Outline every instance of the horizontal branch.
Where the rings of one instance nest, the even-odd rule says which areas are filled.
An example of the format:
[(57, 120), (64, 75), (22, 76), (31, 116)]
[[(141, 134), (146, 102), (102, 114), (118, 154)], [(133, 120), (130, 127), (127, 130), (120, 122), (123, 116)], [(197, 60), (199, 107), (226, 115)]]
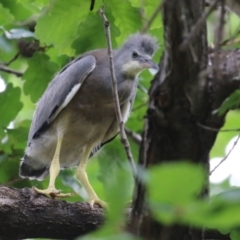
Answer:
[(125, 127), (125, 131), (128, 137), (132, 139), (134, 143), (135, 142), (138, 146), (139, 144), (140, 146), (142, 139), (141, 135), (136, 133), (137, 132), (132, 131), (129, 129)]
[(81, 202), (75, 203), (71, 203), (61, 200), (56, 200), (50, 199), (42, 195), (36, 194), (34, 190), (27, 188), (21, 189), (17, 189), (5, 187), (0, 187), (0, 240), (7, 240), (31, 238), (43, 238), (66, 239), (73, 239), (77, 237), (93, 231), (100, 227), (104, 221), (103, 209), (97, 208), (91, 209), (89, 204)]
[[(75, 203), (71, 203), (61, 200), (55, 200), (48, 198), (43, 195), (38, 194), (32, 189), (28, 188), (20, 189), (5, 187), (0, 187), (0, 240), (12, 240), (30, 238), (41, 238), (64, 239), (73, 239), (77, 237), (91, 232), (99, 228), (104, 222), (104, 210), (100, 208), (91, 209), (89, 204), (81, 202)], [(214, 236), (218, 239), (231, 239), (227, 236), (223, 236), (218, 231), (208, 230), (205, 233), (206, 239), (213, 239), (210, 237)], [(134, 226), (128, 225), (129, 223), (127, 223), (127, 228), (130, 232)], [(129, 208), (126, 215), (128, 215), (132, 212)]]
[(0, 64), (0, 71), (6, 72), (12, 74), (17, 75), (15, 76), (20, 77), (24, 74), (22, 72), (12, 69), (4, 65)]

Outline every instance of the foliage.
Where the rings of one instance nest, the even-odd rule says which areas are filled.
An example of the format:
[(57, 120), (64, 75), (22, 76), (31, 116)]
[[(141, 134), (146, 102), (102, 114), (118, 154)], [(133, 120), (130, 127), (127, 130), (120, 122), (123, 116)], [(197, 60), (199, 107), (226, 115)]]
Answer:
[[(22, 72), (24, 76), (20, 77), (4, 72), (0, 72), (0, 78), (6, 86), (5, 90), (0, 93), (0, 184), (15, 187), (24, 187), (34, 185), (40, 188), (46, 188), (49, 178), (42, 182), (20, 179), (18, 175), (18, 166), (26, 145), (28, 132), (35, 104), (56, 72), (60, 69), (74, 57), (88, 50), (106, 47), (105, 35), (102, 21), (98, 13), (99, 8), (103, 5), (107, 16), (110, 22), (112, 42), (115, 48), (121, 45), (128, 35), (141, 30), (143, 26), (159, 5), (160, 0), (148, 0), (144, 1), (132, 0), (123, 0), (120, 5), (118, 0), (110, 0), (96, 1), (93, 12), (89, 12), (90, 0), (74, 0), (70, 1), (54, 0), (0, 0), (0, 65), (5, 64), (12, 69)], [(144, 177), (149, 190), (149, 203), (157, 220), (165, 224), (177, 223), (184, 224), (190, 224), (197, 227), (217, 228), (226, 232), (232, 230), (231, 234), (232, 240), (239, 239), (239, 211), (240, 193), (238, 189), (232, 189), (219, 194), (208, 199), (200, 200), (198, 197), (205, 182), (206, 175), (200, 167), (184, 162), (177, 164), (167, 164), (150, 169)], [(88, 170), (89, 179), (100, 197), (109, 203), (110, 209), (105, 226), (100, 230), (84, 239), (135, 239), (120, 230), (124, 219), (124, 211), (126, 204), (132, 197), (133, 182), (124, 151), (118, 138), (110, 143), (90, 162)], [(142, 89), (138, 91), (132, 113), (127, 125), (132, 130), (141, 134), (148, 98), (146, 91), (149, 87), (152, 76), (149, 72), (145, 72), (140, 75)], [(56, 182), (56, 187), (66, 192), (73, 191), (78, 194), (67, 200), (72, 201), (86, 200), (86, 194), (75, 177), (73, 169), (62, 171)], [(161, 47), (160, 51), (155, 55), (155, 60), (159, 61), (163, 47), (163, 32), (161, 19), (158, 15), (149, 28), (149, 33), (157, 37)], [(219, 110), (220, 114), (239, 105), (239, 90), (227, 100)], [(222, 154), (222, 148), (233, 135), (221, 135), (213, 151), (214, 156)], [(136, 161), (138, 157), (138, 146), (131, 141), (131, 147)], [(240, 114), (233, 114), (228, 122), (237, 122)], [(19, 53), (15, 60), (9, 63)]]
[(223, 115), (224, 114), (228, 111), (232, 109), (235, 109), (239, 107), (240, 103), (240, 90), (237, 90), (229, 96), (223, 103), (219, 109), (218, 111), (219, 115)]

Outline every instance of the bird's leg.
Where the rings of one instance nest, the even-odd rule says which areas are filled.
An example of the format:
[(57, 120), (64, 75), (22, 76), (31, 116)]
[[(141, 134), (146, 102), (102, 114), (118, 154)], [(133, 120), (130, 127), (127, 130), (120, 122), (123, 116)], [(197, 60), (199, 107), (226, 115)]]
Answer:
[(52, 198), (59, 197), (64, 197), (73, 196), (73, 194), (71, 193), (61, 193), (61, 191), (56, 189), (55, 186), (55, 182), (56, 178), (58, 175), (60, 170), (60, 166), (59, 159), (61, 146), (62, 142), (62, 138), (58, 138), (57, 144), (53, 159), (51, 163), (49, 172), (50, 178), (49, 185), (47, 189), (42, 190), (35, 187), (33, 189), (39, 193), (46, 195), (50, 195)]
[(86, 172), (86, 168), (88, 160), (89, 157), (92, 149), (92, 147), (87, 147), (86, 150), (85, 150), (80, 163), (77, 169), (76, 175), (78, 179), (81, 183), (86, 191), (89, 197), (89, 204), (93, 210), (94, 204), (97, 204), (104, 208), (107, 208), (107, 204), (104, 201), (100, 200), (89, 182), (88, 177)]

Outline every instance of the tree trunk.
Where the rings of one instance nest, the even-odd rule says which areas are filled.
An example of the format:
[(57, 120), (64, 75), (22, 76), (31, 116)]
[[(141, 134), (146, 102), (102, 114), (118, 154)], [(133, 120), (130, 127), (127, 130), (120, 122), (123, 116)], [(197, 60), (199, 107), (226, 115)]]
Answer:
[[(213, 145), (217, 135), (217, 131), (210, 131), (200, 126), (204, 125), (214, 128), (221, 128), (224, 122), (224, 116), (220, 117), (217, 114), (213, 115), (212, 111), (218, 108), (225, 98), (235, 90), (240, 85), (235, 81), (229, 81), (229, 76), (224, 76), (226, 68), (231, 69), (231, 64), (222, 56), (217, 57), (219, 61), (217, 78), (214, 74), (203, 74), (207, 68), (208, 56), (208, 51), (206, 39), (206, 28), (205, 19), (202, 17), (204, 13), (204, 0), (168, 0), (163, 3), (163, 19), (165, 35), (165, 50), (160, 63), (160, 70), (153, 80), (149, 95), (150, 100), (146, 118), (143, 136), (143, 140), (140, 151), (140, 158), (139, 162), (144, 168), (164, 162), (184, 160), (203, 165), (206, 171), (206, 179), (208, 179), (209, 167), (209, 153)], [(202, 230), (195, 230), (190, 227), (174, 225), (175, 226), (164, 226), (154, 220), (145, 202), (147, 193), (143, 183), (137, 181), (132, 214), (132, 231), (139, 236), (149, 240), (195, 240), (206, 239)], [(208, 184), (206, 180), (206, 185), (201, 195), (207, 195), (208, 191)], [(195, 34), (190, 33), (194, 28)], [(237, 71), (232, 68), (232, 72)]]

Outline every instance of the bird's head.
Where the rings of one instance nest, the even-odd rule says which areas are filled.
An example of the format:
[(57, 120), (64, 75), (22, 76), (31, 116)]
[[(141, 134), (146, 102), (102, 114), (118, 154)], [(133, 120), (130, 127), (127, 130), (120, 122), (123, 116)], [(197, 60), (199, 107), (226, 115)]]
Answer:
[(135, 77), (136, 76), (142, 71), (146, 69), (151, 68), (158, 70), (158, 65), (152, 61), (152, 57), (158, 48), (157, 42), (156, 39), (148, 35), (144, 34), (137, 33), (129, 37), (120, 49), (119, 48), (118, 55), (118, 62), (120, 62), (121, 66), (121, 71), (125, 73), (124, 74)]

